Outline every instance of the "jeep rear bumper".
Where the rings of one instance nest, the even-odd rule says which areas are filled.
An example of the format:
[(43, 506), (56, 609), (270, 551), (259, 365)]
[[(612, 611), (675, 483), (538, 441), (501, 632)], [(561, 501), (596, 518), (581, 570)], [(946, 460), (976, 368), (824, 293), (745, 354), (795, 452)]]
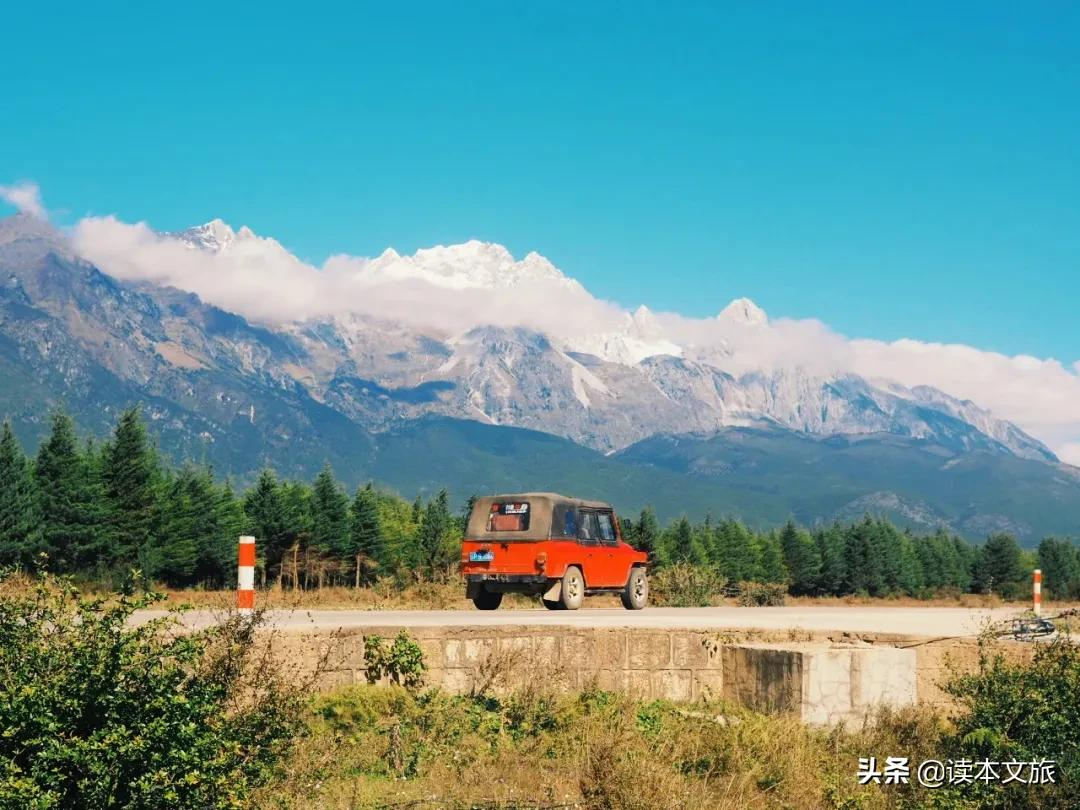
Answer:
[(534, 594), (540, 593), (547, 588), (548, 578), (543, 574), (470, 573), (466, 575), (466, 598), (471, 598), (482, 588), (489, 591)]

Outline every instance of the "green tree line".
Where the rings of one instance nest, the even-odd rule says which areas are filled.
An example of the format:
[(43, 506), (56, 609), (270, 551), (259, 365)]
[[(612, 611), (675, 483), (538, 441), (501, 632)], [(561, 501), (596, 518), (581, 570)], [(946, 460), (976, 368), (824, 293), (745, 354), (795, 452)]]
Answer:
[[(235, 581), (237, 536), (250, 533), (259, 539), (259, 580), (291, 587), (361, 586), (389, 576), (401, 583), (453, 575), (468, 512), (454, 514), (446, 489), (428, 500), (407, 500), (367, 484), (347, 493), (327, 465), (311, 483), (283, 480), (267, 468), (243, 494), (204, 465), (167, 465), (151, 441), (137, 406), (121, 414), (111, 436), (102, 443), (78, 438), (71, 418), (61, 410), (52, 415), (50, 432), (32, 459), (23, 454), (8, 423), (0, 431), (0, 564), (29, 568), (42, 563), (53, 572), (110, 580), (137, 568), (145, 578), (174, 586), (226, 587)], [(794, 595), (903, 594), (919, 597), (942, 592), (991, 592), (1014, 597), (1029, 593), (1031, 568), (1042, 567), (1046, 591), (1058, 598), (1080, 598), (1080, 554), (1073, 541), (1045, 538), (1034, 553), (1022, 550), (1011, 535), (995, 534), (978, 546), (942, 529), (920, 535), (873, 517), (807, 529), (790, 522), (774, 530), (755, 530), (734, 519), (691, 521), (685, 516), (661, 527), (651, 506), (622, 522), (624, 538), (648, 554), (658, 570), (678, 563), (708, 570), (729, 582), (784, 583)]]
[(78, 439), (72, 419), (62, 411), (52, 415), (50, 432), (34, 458), (26, 458), (7, 422), (0, 429), (0, 566), (31, 568), (43, 564), (51, 572), (112, 581), (136, 568), (147, 579), (178, 587), (194, 586), (223, 587), (235, 581), (238, 535), (251, 534), (259, 539), (259, 567), (263, 584), (271, 577), (295, 587), (369, 583), (375, 576), (390, 575), (416, 579), (443, 576), (455, 565), (465, 517), (451, 514), (446, 490), (424, 503), (419, 497), (412, 503), (367, 485), (348, 495), (326, 465), (311, 484), (279, 480), (272, 470), (264, 470), (250, 489), (239, 495), (228, 480), (216, 481), (211, 468), (191, 464), (175, 467), (166, 464), (153, 446), (137, 406), (122, 413), (110, 438), (102, 444)]

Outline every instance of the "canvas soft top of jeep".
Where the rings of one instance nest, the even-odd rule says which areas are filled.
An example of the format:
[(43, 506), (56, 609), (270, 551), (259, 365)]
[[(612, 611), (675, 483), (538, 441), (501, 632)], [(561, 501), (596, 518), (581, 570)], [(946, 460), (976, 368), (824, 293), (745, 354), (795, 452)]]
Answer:
[[(481, 542), (536, 542), (577, 536), (567, 530), (574, 528), (573, 513), (578, 509), (610, 509), (604, 502), (570, 498), (551, 492), (528, 492), (506, 495), (478, 497), (471, 513), (465, 536), (470, 540)], [(571, 515), (568, 523), (567, 512)]]

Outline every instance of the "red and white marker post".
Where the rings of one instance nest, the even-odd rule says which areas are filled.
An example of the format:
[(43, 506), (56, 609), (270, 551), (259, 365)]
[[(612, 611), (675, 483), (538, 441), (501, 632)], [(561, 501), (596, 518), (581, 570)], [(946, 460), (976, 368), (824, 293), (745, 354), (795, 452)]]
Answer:
[(1041, 569), (1035, 569), (1033, 573), (1033, 611), (1036, 617), (1041, 616), (1042, 592), (1041, 594), (1042, 574)]
[(240, 613), (250, 613), (254, 607), (255, 595), (254, 587), (256, 554), (255, 547), (255, 538), (251, 536), (240, 536), (239, 541), (237, 607)]

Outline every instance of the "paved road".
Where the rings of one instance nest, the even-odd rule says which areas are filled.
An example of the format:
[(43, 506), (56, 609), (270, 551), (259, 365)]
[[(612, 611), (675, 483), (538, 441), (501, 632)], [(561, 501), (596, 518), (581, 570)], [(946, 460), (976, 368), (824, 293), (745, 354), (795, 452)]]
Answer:
[[(620, 609), (586, 609), (570, 612), (555, 612), (544, 610), (510, 610), (489, 612), (453, 610), (441, 611), (283, 610), (267, 611), (271, 624), (283, 630), (383, 627), (548, 626), (583, 627), (632, 627), (670, 629), (741, 629), (876, 632), (921, 636), (974, 636), (989, 623), (995, 623), (1022, 613), (1018, 608), (977, 609), (930, 607), (851, 607), (780, 607), (648, 608), (637, 613)], [(184, 622), (190, 626), (204, 626), (219, 619), (221, 614), (210, 611), (193, 611), (185, 614)], [(162, 615), (160, 611), (145, 611), (140, 618)]]

